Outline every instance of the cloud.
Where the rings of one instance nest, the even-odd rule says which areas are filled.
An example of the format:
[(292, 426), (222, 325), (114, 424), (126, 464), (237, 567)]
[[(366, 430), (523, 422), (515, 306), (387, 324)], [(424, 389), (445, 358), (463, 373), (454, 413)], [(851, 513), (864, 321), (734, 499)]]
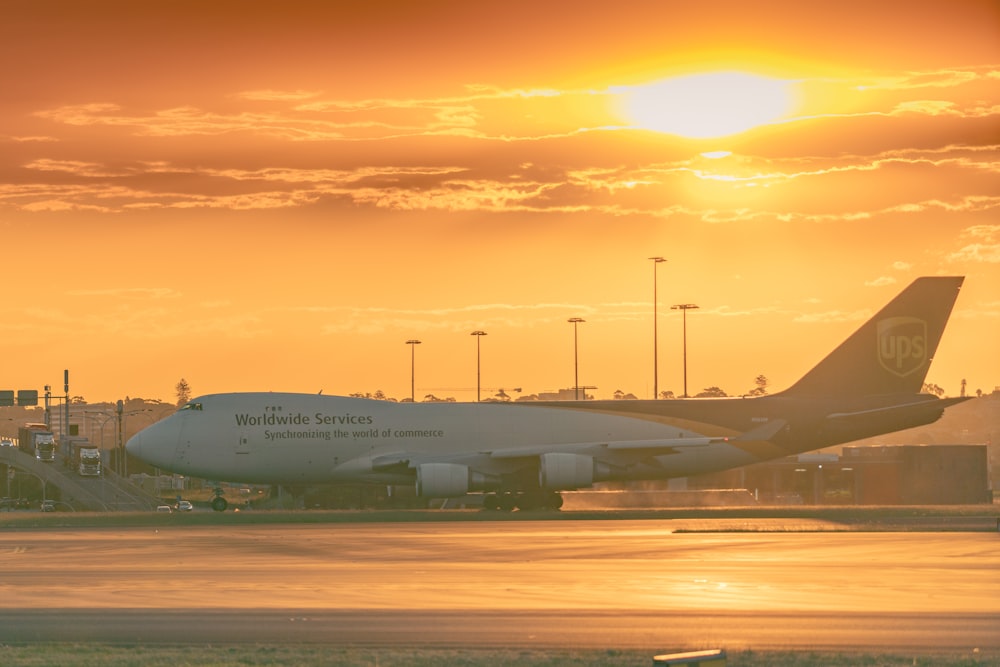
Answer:
[(76, 202), (61, 200), (54, 200), (50, 199), (30, 202), (22, 205), (21, 210), (34, 213), (47, 212), (90, 211), (108, 213), (112, 211), (111, 208)]
[[(984, 191), (986, 179), (1000, 174), (996, 145), (973, 146), (956, 143), (933, 147), (773, 156), (734, 153), (715, 161), (699, 157), (703, 150), (645, 139), (651, 136), (615, 125), (611, 90), (506, 89), (475, 84), (456, 95), (421, 98), (336, 99), (318, 90), (255, 89), (234, 93), (215, 106), (184, 105), (151, 111), (125, 108), (113, 102), (69, 105), (37, 112), (35, 117), (76, 128), (99, 127), (100, 140), (122, 146), (116, 160), (94, 161), (95, 151), (38, 156), (18, 166), (38, 182), (0, 184), (0, 204), (35, 212), (176, 209), (264, 210), (297, 208), (332, 202), (396, 211), (579, 213), (736, 223), (775, 220), (796, 223), (859, 222), (887, 214), (913, 215), (929, 211), (984, 212), (997, 209), (998, 198)], [(993, 70), (972, 68), (911, 73), (872, 81), (887, 90), (944, 89), (989, 80)], [(881, 110), (864, 110), (861, 115), (1000, 115), (980, 99), (974, 102), (892, 98)], [(853, 187), (876, 171), (893, 178), (918, 177), (931, 184), (968, 178), (965, 191), (939, 186), (871, 189), (867, 197), (807, 198), (807, 194)], [(789, 204), (756, 193), (800, 185)], [(252, 167), (246, 167), (247, 146), (256, 146)], [(620, 153), (603, 150), (612, 143)]]
[(11, 136), (7, 139), (16, 143), (52, 143), (60, 141), (57, 138), (49, 136)]
[(865, 281), (865, 286), (874, 287), (883, 287), (893, 285), (897, 283), (896, 278), (889, 276), (883, 276), (870, 281)]
[(234, 195), (201, 195), (169, 194), (156, 196), (160, 201), (143, 201), (138, 203), (126, 204), (124, 208), (133, 210), (162, 208), (167, 209), (197, 209), (201, 208), (237, 210), (255, 210), (299, 207), (317, 202), (319, 198), (318, 193), (303, 191), (268, 191)]
[(1000, 237), (1000, 225), (983, 225), (976, 225), (966, 228), (963, 232), (963, 236), (983, 239), (985, 241), (991, 242)]
[[(467, 95), (420, 99), (408, 98), (383, 98), (358, 100), (324, 99), (277, 109), (227, 112), (185, 105), (144, 114), (127, 112), (114, 102), (70, 105), (34, 112), (36, 117), (71, 126), (102, 126), (132, 128), (132, 134), (152, 137), (217, 136), (240, 133), (287, 141), (339, 141), (362, 142), (396, 140), (413, 137), (459, 137), (500, 142), (529, 141), (569, 136), (594, 129), (621, 128), (607, 104), (594, 104), (592, 100), (609, 96), (607, 92), (588, 90), (506, 90), (473, 86)], [(287, 92), (263, 90), (240, 93), (230, 98), (247, 101), (294, 102), (320, 95), (306, 91)], [(511, 124), (510, 118), (530, 119), (534, 122)], [(566, 114), (566, 105), (574, 106), (574, 113)]]
[(890, 91), (932, 88), (952, 88), (976, 82), (988, 82), (997, 77), (998, 73), (993, 65), (982, 67), (972, 67), (965, 69), (945, 69), (922, 72), (912, 72), (902, 76), (880, 77), (863, 83), (857, 88), (867, 90), (885, 90)]
[(320, 91), (306, 91), (302, 90), (292, 91), (281, 91), (269, 89), (264, 90), (244, 91), (235, 95), (234, 98), (255, 101), (298, 101), (317, 97), (322, 94)]
[(100, 163), (72, 160), (61, 160), (41, 158), (27, 163), (24, 168), (45, 172), (60, 172), (88, 178), (103, 178), (120, 176), (129, 173), (121, 169), (112, 169)]
[(1000, 263), (1000, 225), (987, 225), (983, 224), (969, 227), (962, 231), (962, 237), (975, 239), (976, 243), (971, 243), (948, 255), (945, 261), (954, 262), (966, 262), (996, 264)]
[(207, 111), (189, 106), (166, 109), (150, 115), (130, 115), (121, 113), (122, 109), (114, 104), (91, 104), (67, 106), (36, 112), (36, 116), (55, 122), (73, 126), (102, 126), (131, 128), (133, 135), (156, 137), (184, 137), (219, 136), (234, 133), (247, 133), (292, 141), (345, 139), (343, 129), (351, 126), (306, 118), (293, 118), (281, 113), (243, 112), (228, 114)]
[(862, 163), (820, 166), (808, 171), (799, 169), (801, 160), (769, 160), (770, 172), (749, 164), (752, 173), (709, 175), (683, 161), (635, 167), (594, 168), (554, 167), (545, 170), (514, 168), (503, 175), (487, 175), (488, 165), (365, 165), (350, 169), (267, 167), (257, 169), (189, 167), (158, 161), (145, 161), (111, 166), (90, 161), (41, 158), (27, 163), (26, 168), (43, 173), (63, 173), (79, 180), (73, 183), (0, 184), (0, 203), (7, 202), (27, 211), (44, 211), (214, 208), (236, 210), (291, 208), (312, 205), (326, 198), (340, 199), (357, 205), (402, 211), (587, 212), (617, 216), (646, 215), (658, 218), (688, 217), (714, 223), (727, 223), (769, 220), (812, 222), (857, 221), (887, 214), (916, 214), (934, 210), (953, 212), (987, 212), (1000, 207), (1000, 196), (970, 194), (912, 201), (897, 201), (875, 209), (836, 210), (854, 199), (828, 201), (825, 211), (799, 209), (769, 210), (766, 206), (700, 207), (695, 200), (662, 206), (657, 190), (684, 187), (684, 175), (702, 179), (714, 178), (757, 183), (780, 183), (808, 176), (818, 180), (831, 174), (879, 169), (890, 163), (985, 171), (989, 168), (956, 150), (954, 155), (929, 160), (926, 156), (856, 158)]
[[(185, 105), (143, 113), (129, 112), (114, 102), (67, 105), (35, 112), (36, 117), (71, 126), (106, 126), (131, 128), (134, 134), (156, 137), (211, 136), (242, 133), (288, 141), (374, 141), (426, 136), (453, 137), (506, 142), (568, 137), (595, 130), (634, 131), (618, 111), (622, 87), (557, 89), (505, 88), (477, 84), (467, 86), (462, 94), (422, 98), (394, 97), (351, 99), (330, 97), (320, 90), (253, 89), (226, 95), (226, 110)], [(1000, 107), (983, 102), (989, 95), (973, 95), (965, 89), (990, 86), (997, 75), (994, 67), (972, 68), (936, 70), (870, 78), (862, 81), (813, 79), (802, 82), (827, 91), (817, 96), (821, 101), (831, 98), (830, 89), (892, 92), (896, 98), (908, 91), (938, 90), (951, 92), (954, 99), (898, 99), (889, 107), (871, 108), (886, 95), (862, 95), (859, 104), (869, 107), (856, 112), (825, 108), (781, 122), (790, 123), (819, 118), (915, 115), (984, 118), (1000, 114)], [(256, 107), (228, 112), (231, 102), (270, 103), (267, 110)]]
[(1000, 244), (970, 244), (950, 254), (946, 257), (946, 261), (953, 262), (968, 262), (979, 263), (1000, 264)]

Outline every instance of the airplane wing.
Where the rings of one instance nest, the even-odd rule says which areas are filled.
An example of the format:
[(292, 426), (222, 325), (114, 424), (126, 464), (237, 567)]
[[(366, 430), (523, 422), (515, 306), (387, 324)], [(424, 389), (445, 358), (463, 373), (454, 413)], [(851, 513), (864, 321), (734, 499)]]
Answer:
[(505, 461), (535, 458), (552, 453), (574, 453), (587, 454), (610, 463), (623, 463), (627, 460), (635, 460), (649, 457), (675, 454), (686, 449), (707, 447), (712, 444), (726, 442), (743, 443), (767, 441), (785, 427), (786, 421), (778, 419), (770, 421), (752, 430), (730, 437), (699, 437), (612, 441), (575, 442), (559, 444), (540, 444), (521, 447), (461, 454), (438, 454), (432, 455), (416, 452), (400, 452), (382, 455), (372, 459), (372, 470), (388, 472), (394, 470), (404, 471), (423, 463), (444, 462)]
[(679, 449), (694, 447), (704, 447), (715, 442), (727, 440), (721, 437), (700, 437), (698, 438), (688, 438), (610, 441), (578, 442), (563, 444), (554, 444), (540, 445), (489, 451), (488, 455), (493, 459), (505, 459), (535, 457), (546, 453), (563, 452), (570, 453), (600, 451), (641, 453), (645, 456), (671, 453)]

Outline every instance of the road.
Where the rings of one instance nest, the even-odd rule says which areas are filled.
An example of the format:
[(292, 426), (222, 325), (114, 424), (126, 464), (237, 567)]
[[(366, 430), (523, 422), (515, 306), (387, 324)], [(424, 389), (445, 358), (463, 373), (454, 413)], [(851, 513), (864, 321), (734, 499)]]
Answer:
[(358, 646), (495, 646), (670, 649), (694, 647), (765, 650), (905, 651), (909, 654), (980, 651), (980, 655), (1000, 655), (1000, 538), (996, 533), (831, 532), (821, 525), (796, 525), (812, 532), (782, 532), (762, 519), (743, 528), (766, 528), (768, 532), (677, 532), (719, 527), (719, 522), (667, 520), (565, 521), (339, 524), (17, 530), (0, 533), (0, 641), (65, 640), (169, 642), (288, 641)]
[(154, 509), (156, 500), (110, 470), (105, 468), (102, 475), (97, 477), (84, 477), (77, 474), (75, 468), (65, 468), (61, 461), (41, 462), (16, 448), (0, 447), (0, 464), (5, 464), (38, 478), (50, 489), (57, 486), (60, 490), (62, 509), (101, 511), (148, 511)]

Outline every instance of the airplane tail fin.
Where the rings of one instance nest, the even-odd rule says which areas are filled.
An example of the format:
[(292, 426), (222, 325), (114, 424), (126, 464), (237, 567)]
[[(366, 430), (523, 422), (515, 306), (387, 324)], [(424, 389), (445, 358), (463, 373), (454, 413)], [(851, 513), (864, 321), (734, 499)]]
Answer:
[(788, 395), (827, 396), (919, 393), (963, 281), (965, 277), (921, 277), (915, 281), (789, 389), (781, 393)]

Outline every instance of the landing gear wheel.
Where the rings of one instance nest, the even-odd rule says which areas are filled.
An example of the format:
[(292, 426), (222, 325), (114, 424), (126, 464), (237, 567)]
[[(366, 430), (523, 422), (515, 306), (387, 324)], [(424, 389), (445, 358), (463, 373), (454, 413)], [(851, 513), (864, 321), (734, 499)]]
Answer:
[(546, 507), (553, 510), (560, 510), (563, 504), (563, 499), (560, 493), (556, 492), (552, 492), (549, 496), (546, 503)]
[(563, 503), (562, 496), (557, 492), (536, 491), (525, 492), (518, 497), (517, 506), (520, 510), (526, 511), (539, 510), (559, 510)]
[(517, 496), (516, 507), (521, 511), (533, 511), (538, 509), (542, 509), (542, 497), (536, 493), (525, 492), (527, 493), (522, 493)]
[(228, 503), (224, 497), (218, 496), (211, 501), (211, 506), (214, 511), (218, 512), (222, 512), (226, 510), (228, 506)]
[(517, 496), (511, 493), (504, 493), (498, 497), (498, 507), (501, 511), (510, 512), (514, 510), (517, 504)]
[(499, 500), (496, 493), (489, 493), (484, 495), (483, 502), (483, 509), (489, 511), (498, 511), (500, 508)]

